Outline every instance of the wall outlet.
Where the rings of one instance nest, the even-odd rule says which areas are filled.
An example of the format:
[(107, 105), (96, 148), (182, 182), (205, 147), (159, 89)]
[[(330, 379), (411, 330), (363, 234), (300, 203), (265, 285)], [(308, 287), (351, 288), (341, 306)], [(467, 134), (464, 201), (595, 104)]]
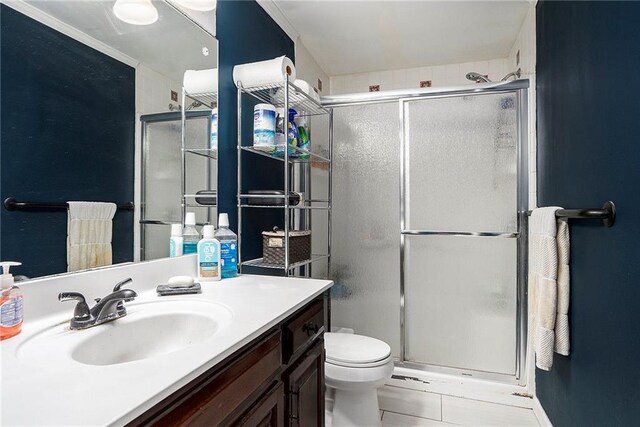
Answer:
[(432, 81), (430, 80), (423, 80), (421, 81), (420, 82), (420, 88), (427, 88), (432, 86)]
[(370, 85), (369, 88), (369, 92), (376, 92), (380, 91), (380, 85)]

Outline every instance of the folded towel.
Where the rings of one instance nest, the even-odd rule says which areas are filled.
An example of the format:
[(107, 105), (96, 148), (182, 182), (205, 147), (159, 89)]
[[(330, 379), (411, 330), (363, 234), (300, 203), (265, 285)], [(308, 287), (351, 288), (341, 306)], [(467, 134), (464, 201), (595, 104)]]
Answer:
[(87, 202), (68, 202), (67, 265), (70, 272), (112, 264), (112, 220), (118, 207), (113, 203)]
[(569, 262), (570, 244), (569, 229), (567, 219), (558, 220), (557, 229), (558, 266), (557, 281), (557, 308), (555, 328), (555, 352), (562, 355), (569, 356), (569, 329), (568, 314), (570, 294), (570, 277)]
[(569, 329), (568, 324), (569, 290), (569, 232), (566, 220), (557, 220), (555, 214), (559, 207), (536, 208), (532, 213), (529, 224), (529, 306), (531, 331), (536, 357), (536, 366), (541, 369), (550, 370), (553, 363), (553, 351), (565, 355), (569, 355)]

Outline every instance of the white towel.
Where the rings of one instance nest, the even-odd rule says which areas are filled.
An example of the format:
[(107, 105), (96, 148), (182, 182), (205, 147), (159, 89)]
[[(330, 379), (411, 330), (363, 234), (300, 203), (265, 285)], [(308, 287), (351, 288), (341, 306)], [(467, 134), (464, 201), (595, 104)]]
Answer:
[(533, 338), (537, 367), (544, 370), (550, 370), (553, 363), (553, 351), (565, 355), (569, 355), (569, 332), (567, 315), (569, 303), (569, 232), (566, 220), (557, 220), (555, 214), (559, 207), (536, 208), (532, 213), (529, 224), (529, 305), (531, 332), (530, 336)]
[(112, 264), (112, 220), (118, 207), (113, 203), (89, 202), (68, 202), (68, 220), (67, 255), (68, 271), (75, 271)]

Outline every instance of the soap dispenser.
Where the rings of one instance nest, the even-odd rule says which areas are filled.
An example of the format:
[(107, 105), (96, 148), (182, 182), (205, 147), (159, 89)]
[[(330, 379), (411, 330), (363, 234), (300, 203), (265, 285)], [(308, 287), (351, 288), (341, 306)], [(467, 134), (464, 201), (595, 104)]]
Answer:
[(20, 333), (23, 321), (23, 297), (18, 287), (14, 285), (14, 279), (9, 270), (11, 266), (18, 266), (22, 263), (9, 261), (0, 263), (3, 273), (0, 277), (1, 287), (2, 287), (0, 299), (0, 340), (4, 340)]

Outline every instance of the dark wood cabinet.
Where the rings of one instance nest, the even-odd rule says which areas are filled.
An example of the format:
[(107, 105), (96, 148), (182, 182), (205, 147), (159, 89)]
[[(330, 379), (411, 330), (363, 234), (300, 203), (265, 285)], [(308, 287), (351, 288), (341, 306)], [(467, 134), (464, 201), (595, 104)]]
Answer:
[(236, 426), (249, 427), (285, 427), (285, 397), (284, 386), (279, 380), (273, 386), (259, 401), (255, 403), (249, 411), (237, 422)]
[(297, 427), (324, 427), (324, 340), (318, 340), (307, 353), (302, 356), (285, 376), (288, 397), (287, 402), (288, 426)]
[(324, 427), (324, 342), (323, 337), (327, 316), (328, 298), (325, 294), (299, 310), (276, 326), (159, 403), (131, 422), (129, 426), (240, 426), (283, 427), (287, 426), (314, 427)]

